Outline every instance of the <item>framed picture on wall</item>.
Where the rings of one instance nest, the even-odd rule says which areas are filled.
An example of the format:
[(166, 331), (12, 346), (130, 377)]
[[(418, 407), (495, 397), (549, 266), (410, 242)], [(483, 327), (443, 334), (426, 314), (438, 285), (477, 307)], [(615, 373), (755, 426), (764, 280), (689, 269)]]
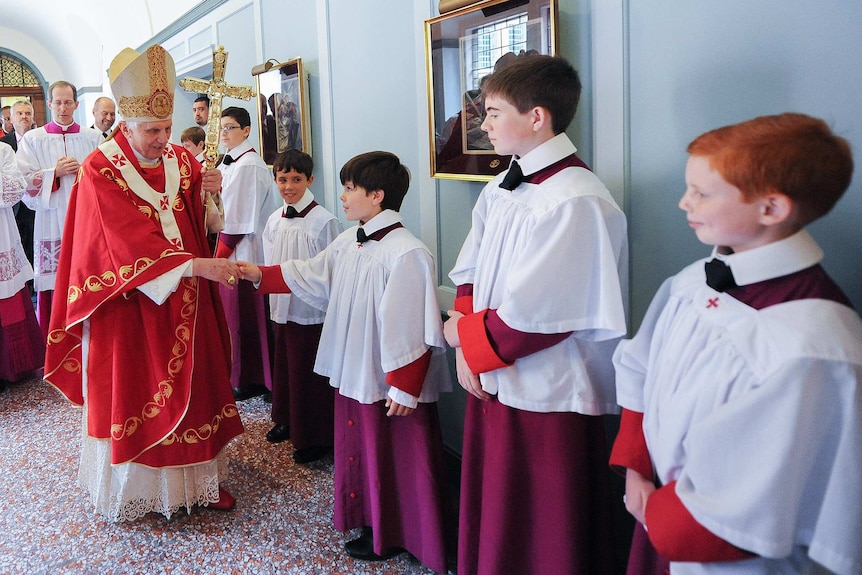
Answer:
[(448, 12), (425, 22), (426, 62), (429, 104), (430, 163), (432, 176), (438, 178), (480, 181), (488, 181), (508, 167), (510, 157), (497, 155), (481, 126), (485, 116), (481, 86), (485, 77), (518, 58), (537, 53), (554, 55), (557, 51), (556, 28), (556, 0), (487, 0)]
[(291, 149), (297, 149), (310, 154), (311, 150), (308, 103), (307, 77), (303, 70), (301, 57), (282, 63), (272, 60), (251, 69), (256, 81), (260, 125), (259, 134), (261, 155), (267, 164), (271, 165), (278, 153)]

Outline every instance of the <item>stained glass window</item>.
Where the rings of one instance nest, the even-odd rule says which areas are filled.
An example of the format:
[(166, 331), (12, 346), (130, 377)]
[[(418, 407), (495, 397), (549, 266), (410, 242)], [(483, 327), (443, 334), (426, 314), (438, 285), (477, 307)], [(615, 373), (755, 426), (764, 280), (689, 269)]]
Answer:
[(11, 56), (4, 54), (0, 54), (0, 87), (41, 87), (38, 79), (31, 69), (25, 64), (19, 60)]

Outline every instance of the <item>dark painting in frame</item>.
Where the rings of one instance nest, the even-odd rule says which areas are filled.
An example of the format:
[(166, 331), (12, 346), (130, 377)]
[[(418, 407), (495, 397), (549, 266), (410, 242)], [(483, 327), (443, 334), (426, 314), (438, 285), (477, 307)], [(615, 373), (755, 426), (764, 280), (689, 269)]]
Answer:
[(431, 175), (436, 178), (478, 181), (488, 181), (508, 167), (510, 156), (498, 156), (480, 127), (485, 117), (481, 86), (482, 79), (514, 58), (533, 53), (555, 55), (557, 50), (556, 0), (488, 0), (454, 10), (425, 22), (426, 57), (429, 109), (430, 159)]
[(258, 106), (260, 126), (259, 133), (261, 155), (267, 164), (271, 166), (277, 154), (289, 149), (297, 149), (310, 154), (311, 147), (308, 106), (307, 78), (303, 70), (301, 58), (296, 58), (283, 63), (270, 64), (277, 61), (271, 60), (266, 64), (254, 68), (258, 98)]

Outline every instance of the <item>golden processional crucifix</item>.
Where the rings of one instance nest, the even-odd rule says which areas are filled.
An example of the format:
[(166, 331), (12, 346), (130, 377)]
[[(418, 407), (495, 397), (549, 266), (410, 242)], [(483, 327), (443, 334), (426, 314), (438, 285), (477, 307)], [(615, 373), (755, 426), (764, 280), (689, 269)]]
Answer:
[(212, 80), (206, 80), (188, 77), (179, 82), (180, 86), (187, 92), (205, 93), (210, 98), (209, 119), (208, 130), (206, 135), (204, 155), (206, 168), (211, 169), (215, 166), (218, 156), (219, 136), (223, 97), (229, 97), (248, 100), (255, 96), (255, 92), (251, 87), (230, 85), (224, 82), (227, 54), (222, 45), (213, 51), (213, 65)]
[[(237, 86), (226, 84), (224, 79), (227, 58), (228, 54), (221, 45), (213, 51), (213, 65), (212, 80), (206, 80), (187, 77), (178, 83), (187, 92), (205, 93), (209, 98), (208, 130), (205, 137), (204, 164), (208, 169), (214, 169), (218, 156), (218, 151), (222, 100), (224, 96), (247, 100), (255, 96), (255, 91), (249, 86)], [(224, 214), (219, 193), (207, 193), (204, 199), (206, 210), (207, 228), (209, 232), (220, 232), (224, 227)]]

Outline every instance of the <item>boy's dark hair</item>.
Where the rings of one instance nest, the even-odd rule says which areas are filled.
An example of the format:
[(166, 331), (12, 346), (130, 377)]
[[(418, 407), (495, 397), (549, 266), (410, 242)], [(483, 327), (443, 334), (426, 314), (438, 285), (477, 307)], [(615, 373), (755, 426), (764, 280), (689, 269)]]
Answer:
[(200, 102), (202, 101), (206, 103), (208, 109), (210, 106), (210, 99), (209, 97), (205, 95), (201, 95), (194, 100), (194, 103)]
[(193, 126), (183, 130), (180, 137), (180, 142), (190, 141), (197, 146), (205, 141), (206, 133), (200, 126)]
[(482, 89), (484, 95), (502, 98), (511, 104), (522, 114), (535, 107), (543, 107), (550, 113), (553, 132), (557, 134), (564, 132), (574, 117), (581, 92), (581, 83), (577, 72), (564, 58), (537, 54), (520, 56), (513, 62), (492, 73), (483, 84)]
[(794, 202), (799, 211), (798, 224), (804, 226), (828, 213), (850, 185), (853, 171), (852, 151), (847, 140), (835, 135), (823, 120), (798, 113), (785, 113), (780, 115), (762, 116), (736, 124), (714, 129), (699, 136), (690, 143), (687, 149), (689, 154), (708, 158), (709, 166), (720, 174), (725, 181), (738, 188), (747, 203), (772, 192), (784, 194)]
[(292, 170), (305, 175), (307, 179), (312, 176), (313, 168), (313, 161), (310, 155), (299, 150), (295, 149), (289, 149), (278, 154), (273, 161), (272, 168), (273, 176), (276, 177), (278, 172), (289, 172)]
[(227, 117), (231, 117), (239, 124), (241, 128), (250, 127), (251, 123), (249, 112), (245, 109), (240, 107), (231, 106), (223, 109), (221, 116), (222, 118)]
[(356, 186), (364, 188), (369, 193), (378, 190), (384, 191), (384, 197), (381, 208), (398, 211), (407, 192), (410, 180), (410, 175), (408, 170), (396, 155), (385, 151), (373, 151), (358, 155), (349, 160), (340, 170), (340, 180), (343, 185), (350, 181)]

